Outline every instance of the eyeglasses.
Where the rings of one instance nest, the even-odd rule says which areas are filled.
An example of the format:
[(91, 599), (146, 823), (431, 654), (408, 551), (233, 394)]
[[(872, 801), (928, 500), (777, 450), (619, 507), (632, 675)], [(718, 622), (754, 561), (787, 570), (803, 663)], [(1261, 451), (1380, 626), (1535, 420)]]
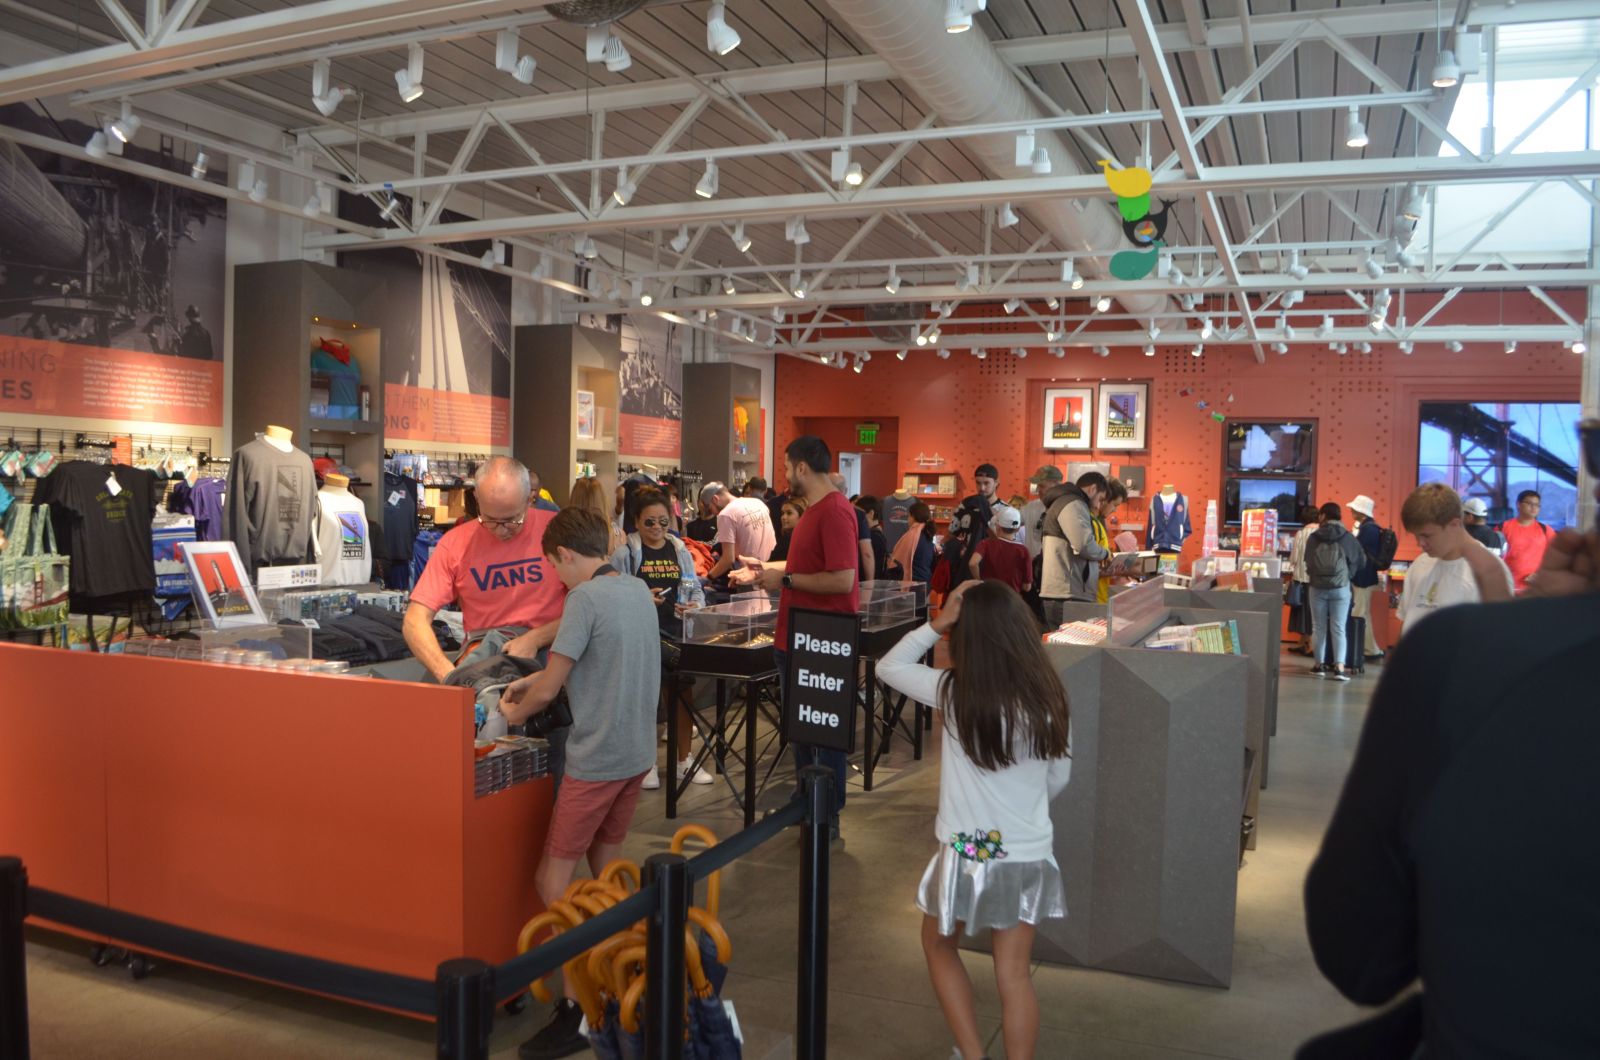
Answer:
[(515, 517), (507, 519), (495, 519), (480, 515), (477, 520), (485, 527), (491, 530), (510, 529), (519, 529), (526, 521), (526, 512)]
[(642, 527), (666, 529), (670, 528), (672, 524), (670, 518), (663, 517), (661, 518), (651, 518), (639, 520)]

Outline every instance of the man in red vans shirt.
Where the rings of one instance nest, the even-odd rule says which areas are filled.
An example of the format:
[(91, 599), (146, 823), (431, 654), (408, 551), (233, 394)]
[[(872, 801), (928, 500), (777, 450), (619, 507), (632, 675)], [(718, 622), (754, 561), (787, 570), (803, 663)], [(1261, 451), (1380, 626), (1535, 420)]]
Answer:
[[(816, 436), (803, 436), (792, 441), (786, 449), (787, 478), (791, 494), (804, 495), (808, 508), (793, 530), (786, 563), (766, 563), (732, 580), (747, 582), (756, 580), (765, 591), (781, 590), (775, 642), (780, 678), (786, 675), (789, 640), (788, 613), (794, 607), (854, 614), (859, 610), (859, 556), (857, 511), (829, 479), (832, 454), (824, 441)], [(835, 778), (834, 809), (831, 832), (835, 839), (839, 834), (838, 816), (844, 805), (848, 762), (844, 752), (795, 743), (794, 748), (797, 770), (816, 763), (832, 769)]]
[(453, 528), (441, 537), (413, 591), (403, 624), (404, 638), (413, 655), (441, 682), (454, 665), (439, 647), (430, 625), (437, 610), (459, 600), (466, 630), (476, 632), (505, 627), (526, 627), (529, 631), (506, 645), (507, 653), (530, 656), (553, 643), (566, 591), (548, 567), (541, 545), (542, 533), (556, 512), (530, 507), (533, 480), (526, 466), (511, 458), (497, 455), (484, 463), (475, 477), (475, 492), (480, 515)]
[(1532, 490), (1524, 490), (1517, 496), (1517, 518), (1505, 522), (1500, 529), (1507, 545), (1503, 559), (1512, 572), (1516, 592), (1520, 594), (1528, 588), (1529, 578), (1539, 570), (1547, 547), (1556, 532), (1538, 520), (1542, 503), (1540, 494)]

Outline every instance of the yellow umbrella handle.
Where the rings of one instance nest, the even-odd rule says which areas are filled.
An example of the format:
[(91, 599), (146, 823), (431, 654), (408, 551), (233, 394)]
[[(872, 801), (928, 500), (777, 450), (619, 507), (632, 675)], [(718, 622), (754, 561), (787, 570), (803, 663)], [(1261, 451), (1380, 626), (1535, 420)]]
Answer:
[(711, 938), (715, 947), (718, 961), (725, 965), (730, 962), (732, 954), (731, 940), (719, 920), (706, 911), (697, 907), (691, 907), (688, 912), (689, 922), (697, 926)]
[[(715, 846), (718, 842), (716, 835), (703, 825), (689, 824), (680, 828), (673, 836), (670, 848), (671, 852), (682, 854), (685, 841), (691, 838), (698, 839), (708, 848)], [(707, 891), (705, 907), (713, 916), (717, 915), (720, 904), (720, 870), (711, 874), (707, 879)]]
[(619, 1005), (619, 1024), (628, 1034), (636, 1034), (639, 1030), (639, 1007), (643, 998), (646, 981), (642, 976), (633, 981)]
[(641, 877), (639, 867), (633, 862), (624, 859), (620, 859), (605, 866), (599, 875), (598, 880), (617, 885), (617, 877), (623, 877), (631, 884), (631, 888), (624, 888), (625, 893), (635, 893), (639, 890)]

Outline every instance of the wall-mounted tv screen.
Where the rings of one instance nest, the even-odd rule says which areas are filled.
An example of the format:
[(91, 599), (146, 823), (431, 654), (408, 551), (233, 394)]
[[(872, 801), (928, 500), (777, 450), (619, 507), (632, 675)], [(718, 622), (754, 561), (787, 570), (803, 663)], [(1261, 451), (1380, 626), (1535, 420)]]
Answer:
[(1229, 421), (1225, 431), (1225, 469), (1228, 474), (1299, 476), (1312, 477), (1314, 470), (1315, 446), (1315, 425), (1312, 421)]
[(1231, 476), (1224, 480), (1224, 521), (1230, 524), (1240, 524), (1242, 510), (1268, 507), (1277, 511), (1279, 525), (1283, 527), (1296, 527), (1301, 525), (1299, 510), (1310, 502), (1310, 480), (1302, 478), (1256, 477)]
[(1483, 499), (1493, 526), (1516, 516), (1518, 495), (1531, 489), (1541, 495), (1540, 521), (1556, 529), (1578, 525), (1578, 424), (1582, 408), (1577, 402), (1500, 402), (1422, 402), (1420, 408), (1417, 483), (1445, 482), (1465, 499)]

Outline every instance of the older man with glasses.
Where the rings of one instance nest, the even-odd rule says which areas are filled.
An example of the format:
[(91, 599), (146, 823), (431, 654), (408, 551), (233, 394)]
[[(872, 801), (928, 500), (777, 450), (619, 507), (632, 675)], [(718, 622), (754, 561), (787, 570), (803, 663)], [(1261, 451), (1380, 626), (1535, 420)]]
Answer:
[(438, 609), (458, 601), (469, 633), (511, 627), (527, 630), (506, 644), (507, 653), (530, 657), (553, 642), (566, 593), (559, 579), (550, 572), (540, 543), (544, 529), (557, 513), (530, 506), (533, 479), (524, 464), (499, 455), (481, 465), (474, 484), (479, 517), (459, 524), (440, 539), (411, 595), (403, 626), (407, 647), (435, 679), (442, 681), (454, 665), (439, 647), (430, 625)]

